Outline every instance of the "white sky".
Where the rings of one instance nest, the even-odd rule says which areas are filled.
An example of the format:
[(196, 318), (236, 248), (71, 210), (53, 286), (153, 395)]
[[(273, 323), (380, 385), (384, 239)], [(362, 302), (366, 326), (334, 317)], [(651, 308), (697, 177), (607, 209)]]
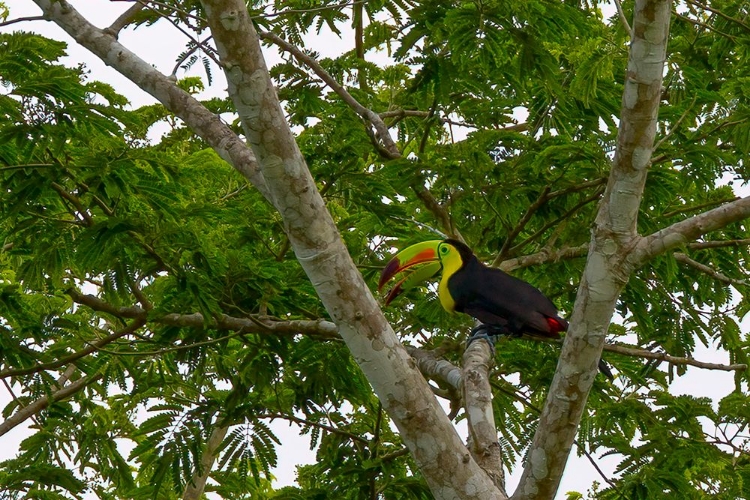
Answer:
[[(68, 57), (63, 62), (70, 65), (84, 63), (91, 72), (90, 78), (112, 84), (116, 90), (129, 98), (133, 107), (155, 103), (153, 98), (77, 44), (52, 22), (36, 21), (0, 27), (0, 31), (24, 30), (37, 32), (48, 37), (68, 42)], [(168, 23), (162, 21), (151, 27), (135, 30), (127, 29), (118, 36), (121, 43), (166, 74), (171, 73), (177, 55), (183, 51), (186, 41), (184, 35)], [(298, 428), (285, 422), (277, 421), (271, 426), (283, 443), (277, 449), (280, 465), (273, 472), (277, 479), (277, 485), (293, 484), (295, 479), (295, 464), (315, 462), (314, 453), (309, 450), (309, 438), (299, 435)], [(687, 374), (670, 385), (670, 393), (709, 397), (717, 401), (732, 391), (734, 386), (732, 373), (690, 368)], [(563, 500), (568, 491), (586, 492), (594, 481), (604, 483), (587, 459), (575, 456), (575, 446), (556, 499)], [(122, 12), (131, 6), (130, 2), (112, 2), (104, 0), (71, 0), (72, 4), (93, 23), (101, 28), (108, 26)], [(324, 57), (336, 56), (349, 48), (348, 41), (352, 39), (347, 27), (343, 27), (345, 43), (331, 33), (309, 36), (310, 43)], [(0, 461), (15, 456), (20, 442), (30, 433), (28, 426), (20, 426), (0, 438)], [(10, 19), (39, 15), (40, 11), (31, 0), (5, 0), (11, 11)], [(695, 358), (709, 362), (728, 363), (727, 353), (700, 346), (695, 351)], [(222, 73), (214, 68), (214, 85), (198, 98), (225, 95), (225, 81)], [(619, 460), (616, 456), (596, 457), (600, 468), (611, 476)], [(508, 477), (508, 491), (514, 491), (523, 469), (517, 464), (513, 474)], [(6, 405), (10, 396), (4, 386), (0, 391), (0, 409)], [(269, 68), (278, 60), (278, 55), (266, 52)], [(195, 64), (191, 74), (204, 77), (200, 64)], [(750, 330), (750, 318), (746, 318), (741, 329), (746, 335)], [(459, 433), (466, 438), (465, 424), (459, 424)], [(749, 186), (744, 186), (739, 194), (750, 194)]]

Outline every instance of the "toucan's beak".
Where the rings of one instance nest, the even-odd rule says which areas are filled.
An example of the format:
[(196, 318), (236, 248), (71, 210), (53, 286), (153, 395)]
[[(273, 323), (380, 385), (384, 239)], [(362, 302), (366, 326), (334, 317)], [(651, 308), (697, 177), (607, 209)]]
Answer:
[(401, 272), (406, 272), (405, 277), (399, 281), (389, 293), (385, 300), (386, 306), (402, 292), (433, 276), (439, 272), (441, 265), (438, 259), (437, 249), (442, 240), (430, 240), (410, 246), (398, 253), (384, 268), (378, 286), (378, 290), (382, 289), (386, 282)]

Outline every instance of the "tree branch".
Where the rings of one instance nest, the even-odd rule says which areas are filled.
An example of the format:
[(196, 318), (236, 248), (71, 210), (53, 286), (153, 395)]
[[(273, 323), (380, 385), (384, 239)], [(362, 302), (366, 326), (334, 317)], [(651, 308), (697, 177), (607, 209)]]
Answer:
[(720, 248), (730, 246), (750, 246), (750, 239), (738, 239), (736, 240), (727, 240), (711, 241), (693, 242), (688, 244), (687, 247), (691, 249), (698, 250), (703, 249)]
[(303, 426), (313, 427), (324, 430), (329, 433), (343, 436), (351, 440), (351, 441), (365, 445), (370, 445), (369, 441), (355, 434), (327, 425), (297, 417), (292, 415), (280, 413), (260, 413), (253, 415), (253, 418), (262, 419), (268, 419), (272, 420), (277, 419), (283, 419), (297, 424)]
[(662, 216), (667, 219), (676, 215), (683, 214), (690, 212), (696, 212), (706, 209), (704, 208), (715, 207), (719, 205), (737, 200), (740, 197), (734, 196), (728, 199), (714, 200), (696, 205), (687, 206), (681, 207), (672, 211), (663, 213)]
[(418, 198), (423, 202), (425, 206), (433, 215), (438, 221), (446, 233), (451, 237), (464, 241), (463, 238), (452, 222), (450, 215), (443, 205), (439, 203), (428, 189), (421, 185), (413, 184), (412, 189)]
[(515, 226), (507, 236), (503, 245), (498, 255), (495, 259), (495, 262), (502, 262), (508, 254), (514, 240), (523, 229), (536, 211), (548, 201), (548, 197), (551, 187), (546, 185), (545, 187), (539, 195), (534, 203), (531, 204)]
[(614, 344), (605, 344), (604, 351), (635, 357), (664, 361), (674, 365), (687, 365), (705, 369), (725, 371), (743, 371), (747, 369), (747, 365), (743, 364), (730, 364), (728, 365), (698, 361), (692, 358), (678, 357), (659, 352), (654, 352), (643, 349)]
[[(555, 191), (551, 191), (549, 186), (546, 187), (534, 203), (530, 206), (506, 239), (503, 247), (493, 261), (492, 266), (505, 270), (504, 263), (516, 259), (506, 259), (507, 256), (515, 252), (531, 241), (532, 241), (552, 226), (563, 220), (579, 209), (600, 196), (600, 191), (597, 190), (595, 194), (581, 202), (554, 221), (546, 224), (531, 236), (518, 245), (512, 246), (513, 241), (529, 221), (531, 217), (544, 203), (555, 198), (587, 189), (592, 187), (596, 187), (606, 183), (606, 178), (599, 178)], [(521, 260), (526, 257), (520, 257)]]
[(582, 200), (556, 219), (545, 224), (539, 229), (527, 238), (510, 249), (510, 253), (515, 253), (539, 237), (552, 227), (556, 227), (563, 221), (582, 208), (592, 202), (596, 201), (601, 197), (602, 189), (598, 189), (594, 194)]
[(639, 267), (655, 257), (684, 245), (691, 241), (696, 239), (704, 234), (717, 230), (729, 224), (750, 218), (750, 195), (725, 204), (711, 210), (676, 223), (639, 240), (636, 248), (632, 255), (631, 260), (635, 266)]
[(52, 362), (38, 364), (32, 367), (20, 369), (11, 369), (0, 371), (0, 378), (25, 375), (58, 368), (62, 366), (70, 364), (92, 353), (122, 337), (136, 331), (146, 323), (145, 316), (139, 317), (130, 325), (103, 338), (92, 342), (86, 347), (68, 356)]
[[(387, 126), (392, 127), (406, 117), (412, 117), (425, 118), (431, 115), (429, 111), (402, 109), (397, 109), (378, 113), (381, 118), (392, 118), (396, 119)], [(445, 124), (469, 128), (479, 128), (477, 125), (467, 122), (453, 120), (447, 117), (439, 117), (440, 123)], [(519, 123), (496, 128), (496, 130), (505, 131), (510, 131), (523, 132), (528, 130), (528, 123)]]
[(677, 261), (687, 265), (704, 273), (717, 280), (730, 285), (741, 286), (748, 286), (748, 281), (730, 278), (716, 270), (699, 262), (696, 261), (685, 254), (680, 252), (674, 252), (674, 257)]
[(632, 29), (623, 10), (622, 5), (620, 0), (615, 0), (615, 3), (620, 21), (628, 34), (632, 37)]
[(462, 374), (460, 368), (446, 360), (438, 357), (434, 351), (416, 347), (406, 346), (406, 350), (415, 361), (420, 372), (427, 378), (438, 381), (441, 385), (445, 385), (455, 391), (461, 391), (461, 386)]
[(191, 95), (177, 87), (174, 82), (156, 70), (152, 66), (135, 55), (113, 37), (90, 23), (82, 16), (66, 0), (34, 0), (44, 13), (45, 19), (52, 20), (80, 44), (162, 103), (168, 110), (183, 120), (192, 131), (205, 140), (216, 151), (218, 155), (231, 165), (259, 190), (264, 197), (270, 201), (269, 193), (253, 153), (248, 149), (243, 141), (216, 115), (207, 110)]
[(432, 394), (428, 385), (402, 347), (348, 253), (287, 124), (263, 57), (257, 33), (249, 18), (245, 3), (240, 0), (203, 0), (202, 4), (227, 77), (229, 92), (237, 110), (248, 141), (258, 158), (274, 204), (283, 218), (284, 227), (296, 256), (341, 335), (394, 423), (431, 489), (439, 496), (454, 498), (499, 498), (499, 492), (487, 475), (471, 458), (452, 425)]
[(589, 244), (583, 244), (575, 247), (566, 247), (556, 250), (543, 250), (539, 252), (503, 261), (497, 267), (503, 271), (507, 272), (526, 267), (543, 264), (549, 262), (557, 262), (557, 261), (583, 257), (587, 256)]
[(637, 240), (637, 218), (654, 143), (668, 37), (671, 1), (666, 0), (636, 0), (628, 65), (623, 93), (621, 116), (616, 151), (605, 192), (600, 203), (586, 264), (558, 364), (520, 482), (512, 500), (550, 500), (555, 497), (597, 370), (597, 366), (617, 300), (634, 267), (626, 260)]
[(730, 16), (726, 14), (722, 11), (711, 7), (695, 0), (686, 0), (688, 3), (705, 10), (725, 19), (726, 20), (736, 24), (743, 28), (747, 33), (750, 33), (750, 25), (746, 24), (743, 20)]
[(104, 30), (113, 37), (118, 38), (119, 32), (126, 27), (131, 24), (136, 15), (147, 6), (143, 3), (136, 2), (127, 10), (116, 19), (109, 27)]
[(464, 350), (462, 375), (463, 385), (463, 396), (469, 432), (469, 448), (475, 461), (486, 471), (495, 484), (506, 498), (505, 487), (505, 479), (502, 463), (502, 457), (500, 445), (498, 440), (492, 404), (492, 393), (489, 378), (489, 373), (493, 360), (493, 351), (488, 342), (480, 341), (474, 341)]
[(88, 385), (100, 379), (103, 375), (99, 373), (94, 375), (82, 378), (54, 392), (48, 396), (44, 396), (36, 400), (27, 406), (24, 407), (8, 418), (0, 425), (0, 436), (5, 434), (28, 419), (37, 414), (53, 403), (67, 398), (79, 391), (83, 389)]
[[(612, 344), (608, 343), (603, 345), (603, 351), (610, 352), (622, 355), (647, 359), (665, 361), (673, 365), (679, 365), (692, 366), (704, 369), (724, 371), (743, 371), (747, 369), (747, 364), (724, 364), (704, 362), (693, 358), (673, 356), (662, 352), (655, 352), (642, 348), (617, 344)], [(563, 340), (554, 339), (525, 335), (522, 338), (526, 340), (556, 344), (563, 344)]]
[(259, 36), (272, 42), (284, 50), (291, 53), (301, 62), (307, 66), (322, 80), (348, 105), (361, 117), (373, 126), (376, 131), (376, 138), (382, 143), (384, 148), (387, 153), (388, 158), (392, 159), (401, 158), (401, 153), (390, 135), (388, 128), (378, 114), (360, 104), (344, 87), (340, 84), (314, 59), (295, 46), (284, 40), (275, 34), (270, 32), (260, 32)]
[(42, 21), (46, 20), (44, 16), (27, 16), (29, 17), (24, 17), (13, 19), (9, 21), (0, 22), (0, 27), (4, 27), (12, 25), (17, 23), (33, 21)]
[[(253, 317), (243, 318), (233, 317), (225, 314), (218, 318), (212, 318), (207, 323), (202, 313), (183, 314), (172, 313), (148, 320), (152, 322), (181, 327), (203, 328), (207, 327), (228, 330), (234, 330), (249, 333), (299, 333), (318, 336), (326, 338), (339, 338), (337, 325), (324, 319), (314, 320), (272, 320), (266, 317)], [(75, 302), (84, 305), (96, 311), (107, 313), (120, 318), (145, 318), (148, 311), (138, 306), (122, 307), (114, 306), (99, 298), (89, 294), (83, 294), (73, 288), (69, 288), (66, 292)]]
[(696, 102), (698, 96), (696, 95), (693, 99), (691, 103), (685, 110), (682, 114), (669, 130), (655, 145), (653, 149), (657, 151), (665, 141), (669, 139), (676, 131), (692, 109)]
[(82, 204), (79, 198), (69, 192), (56, 182), (52, 182), (51, 187), (64, 199), (69, 201), (76, 209), (87, 226), (90, 227), (94, 225), (93, 219), (87, 209)]
[(206, 483), (209, 477), (215, 461), (218, 455), (219, 449), (229, 429), (229, 425), (216, 425), (212, 431), (201, 458), (200, 467), (195, 470), (190, 483), (186, 487), (182, 499), (185, 500), (199, 500), (202, 498)]

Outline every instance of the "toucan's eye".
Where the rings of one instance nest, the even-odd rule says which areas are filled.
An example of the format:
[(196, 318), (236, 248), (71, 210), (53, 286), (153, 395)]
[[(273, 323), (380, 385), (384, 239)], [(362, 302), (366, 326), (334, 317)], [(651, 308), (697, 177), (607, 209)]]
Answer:
[(447, 246), (443, 245), (442, 245), (439, 250), (440, 254), (445, 255), (449, 252), (449, 248)]

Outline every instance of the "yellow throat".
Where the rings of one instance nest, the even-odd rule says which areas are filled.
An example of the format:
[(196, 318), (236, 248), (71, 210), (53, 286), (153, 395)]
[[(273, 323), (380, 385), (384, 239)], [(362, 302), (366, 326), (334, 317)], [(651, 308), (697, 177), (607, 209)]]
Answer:
[(438, 254), (442, 268), (442, 277), (438, 287), (438, 294), (441, 304), (446, 311), (451, 312), (455, 312), (455, 302), (448, 288), (448, 281), (450, 277), (462, 267), (463, 263), (459, 251), (450, 244), (444, 243), (438, 247)]

